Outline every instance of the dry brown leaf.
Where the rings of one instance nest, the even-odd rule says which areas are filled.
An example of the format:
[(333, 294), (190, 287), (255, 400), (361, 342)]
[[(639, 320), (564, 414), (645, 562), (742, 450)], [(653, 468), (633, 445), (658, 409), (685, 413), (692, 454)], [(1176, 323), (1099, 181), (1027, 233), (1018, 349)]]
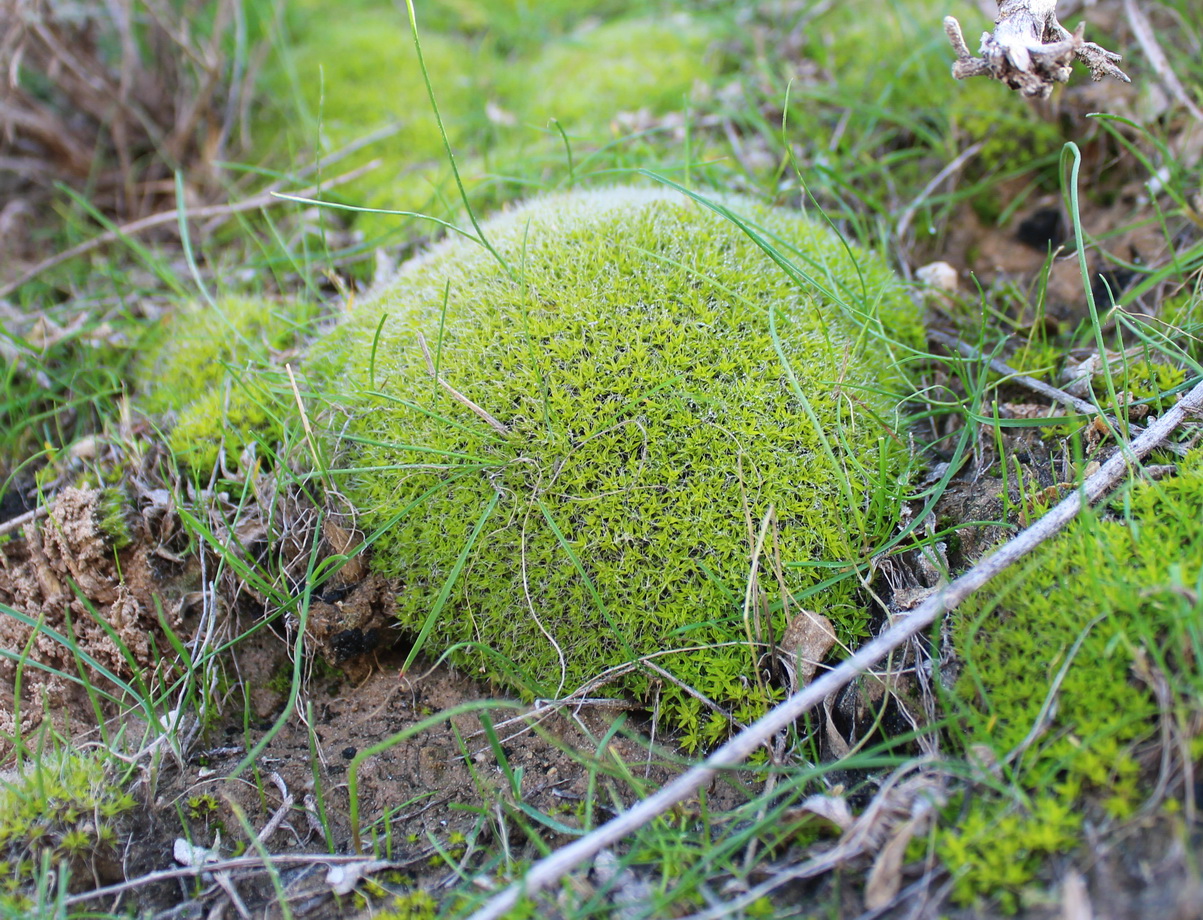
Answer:
[(856, 822), (844, 797), (824, 795), (811, 795), (799, 807), (790, 813), (795, 817), (803, 812), (808, 813), (831, 824), (840, 831), (847, 831)]
[(851, 747), (836, 726), (832, 714), (837, 694), (832, 694), (825, 699), (823, 704), (824, 714), (825, 735), (829, 750), (836, 760), (841, 760), (851, 752)]
[(865, 905), (868, 910), (875, 910), (884, 907), (894, 899), (901, 887), (902, 868), (907, 848), (911, 840), (926, 822), (926, 818), (922, 816), (911, 819), (901, 825), (878, 854), (874, 862), (867, 881), (865, 895)]
[(800, 609), (789, 618), (779, 646), (781, 653), (795, 662), (796, 671), (795, 686), (804, 686), (812, 680), (819, 665), (835, 645), (836, 635), (830, 620), (825, 616), (804, 609)]

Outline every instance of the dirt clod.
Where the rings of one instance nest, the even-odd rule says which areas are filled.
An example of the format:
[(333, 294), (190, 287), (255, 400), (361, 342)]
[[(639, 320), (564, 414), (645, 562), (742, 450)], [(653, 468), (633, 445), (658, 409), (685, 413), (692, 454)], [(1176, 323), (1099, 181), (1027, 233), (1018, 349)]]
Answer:
[[(121, 679), (132, 676), (133, 668), (151, 670), (154, 666), (153, 642), (160, 631), (156, 615), (156, 602), (165, 612), (174, 610), (194, 580), (189, 566), (174, 566), (153, 555), (154, 546), (141, 538), (118, 552), (100, 526), (100, 490), (69, 488), (60, 493), (46, 518), (26, 525), (22, 537), (0, 545), (0, 602), (25, 616), (0, 615), (0, 647), (20, 653), (23, 662), (0, 658), (0, 735), (33, 729), (48, 713), (62, 720), (61, 729), (96, 722), (88, 695), (75, 680), (81, 666), (88, 670), (88, 680), (110, 692), (120, 692), (98, 669), (106, 669)], [(18, 681), (21, 699), (15, 698)]]

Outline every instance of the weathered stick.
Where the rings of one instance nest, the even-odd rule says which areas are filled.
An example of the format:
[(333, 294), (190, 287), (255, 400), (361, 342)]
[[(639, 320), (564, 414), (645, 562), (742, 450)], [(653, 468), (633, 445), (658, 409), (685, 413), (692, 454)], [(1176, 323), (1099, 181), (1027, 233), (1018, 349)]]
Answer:
[(998, 0), (999, 12), (993, 33), (983, 33), (978, 57), (973, 56), (966, 43), (958, 20), (950, 15), (944, 18), (944, 28), (958, 58), (951, 68), (955, 79), (964, 79), (973, 76), (990, 76), (1031, 97), (1045, 98), (1051, 93), (1054, 83), (1068, 83), (1074, 59), (1086, 64), (1096, 82), (1107, 75), (1129, 83), (1130, 79), (1117, 65), (1122, 57), (1084, 39), (1084, 23), (1072, 34), (1060, 24), (1056, 16), (1056, 0)]
[(586, 835), (535, 863), (522, 879), (503, 890), (472, 915), (469, 920), (495, 920), (505, 914), (523, 894), (532, 894), (556, 883), (562, 876), (698, 791), (724, 769), (736, 766), (774, 735), (790, 725), (815, 706), (932, 625), (938, 619), (1013, 564), (1066, 527), (1080, 511), (1111, 489), (1123, 476), (1127, 468), (1165, 440), (1188, 415), (1203, 415), (1203, 382), (1199, 383), (1180, 401), (1130, 444), (1120, 449), (1075, 492), (993, 554), (943, 588), (835, 668), (783, 702), (698, 764), (651, 796)]

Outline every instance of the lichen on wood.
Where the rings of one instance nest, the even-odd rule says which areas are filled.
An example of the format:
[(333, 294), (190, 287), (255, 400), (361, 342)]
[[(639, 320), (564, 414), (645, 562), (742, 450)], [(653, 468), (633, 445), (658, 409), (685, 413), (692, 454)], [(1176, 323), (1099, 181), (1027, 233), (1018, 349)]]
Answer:
[(957, 19), (951, 16), (944, 17), (944, 29), (958, 57), (952, 68), (952, 75), (957, 79), (979, 76), (991, 76), (1030, 97), (1047, 98), (1055, 83), (1068, 83), (1075, 59), (1087, 65), (1095, 82), (1109, 76), (1125, 82), (1132, 81), (1118, 66), (1121, 56), (1084, 39), (1084, 23), (1071, 33), (1061, 25), (1056, 16), (1056, 0), (999, 0), (999, 12), (993, 32), (983, 33), (978, 57), (970, 52)]

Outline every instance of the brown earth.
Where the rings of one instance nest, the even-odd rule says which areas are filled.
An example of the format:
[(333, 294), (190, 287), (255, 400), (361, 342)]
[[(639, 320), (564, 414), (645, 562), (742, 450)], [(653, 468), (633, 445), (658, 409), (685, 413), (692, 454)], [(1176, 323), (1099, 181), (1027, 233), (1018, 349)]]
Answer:
[[(125, 522), (133, 541), (121, 549), (114, 549), (114, 537), (101, 530), (101, 490), (68, 488), (58, 494), (45, 520), (25, 524), (22, 538), (0, 543), (0, 601), (28, 617), (37, 627), (7, 615), (0, 617), (0, 647), (21, 654), (23, 663), (0, 657), (0, 758), (8, 752), (4, 737), (34, 729), (47, 715), (68, 734), (96, 723), (91, 700), (77, 679), (82, 667), (95, 686), (112, 693), (118, 688), (100, 672), (102, 667), (123, 681), (136, 676), (149, 678), (155, 667), (160, 633), (158, 611), (176, 620), (197, 583), (196, 561), (177, 554), (180, 533), (165, 489), (145, 494), (138, 501), (139, 512)], [(15, 698), (19, 680), (20, 699)]]

